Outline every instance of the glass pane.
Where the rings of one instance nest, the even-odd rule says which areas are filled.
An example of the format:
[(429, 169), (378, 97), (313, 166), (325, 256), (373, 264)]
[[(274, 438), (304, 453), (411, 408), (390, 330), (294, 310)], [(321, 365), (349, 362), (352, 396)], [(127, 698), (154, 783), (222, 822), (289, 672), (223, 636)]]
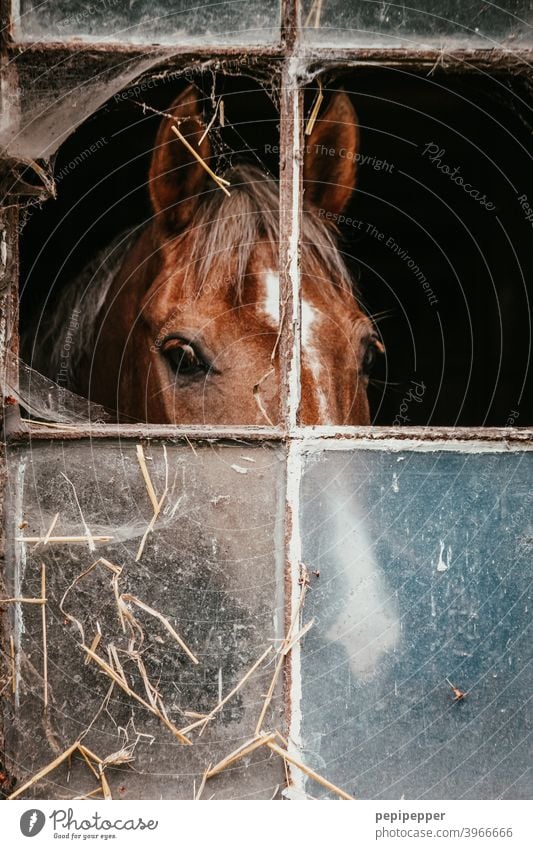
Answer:
[[(531, 721), (531, 640), (528, 630), (531, 623), (531, 483), (533, 459), (532, 453), (416, 452), (402, 451), (337, 450), (308, 454), (303, 482), (303, 557), (312, 583), (306, 598), (304, 620), (315, 619), (302, 647), (302, 748), (307, 764), (358, 798), (530, 798), (532, 789), (527, 737)], [(306, 791), (317, 796), (322, 792), (309, 781)]]
[(532, 136), (528, 115), (533, 103), (510, 76), (505, 78), (507, 97), (500, 98), (502, 79), (487, 75), (399, 74), (397, 70), (372, 67), (345, 72), (332, 83), (325, 79), (306, 91), (305, 118), (308, 128), (318, 102), (318, 116), (306, 139), (304, 158), (304, 205), (301, 242), (302, 282), (302, 421), (307, 424), (366, 424), (403, 426), (524, 427), (533, 421), (530, 308), (533, 291), (530, 206), (533, 195)]
[(411, 46), (438, 41), (449, 46), (454, 42), (474, 42), (493, 46), (499, 43), (511, 46), (520, 41), (530, 40), (533, 20), (531, 0), (501, 0), (497, 3), (474, 0), (413, 0), (409, 3), (374, 0), (304, 0), (302, 18), (305, 37), (310, 41), (323, 44), (359, 44), (377, 46)]
[[(208, 76), (187, 84), (181, 71), (165, 80), (152, 77), (115, 94), (63, 141), (54, 160), (55, 198), (26, 212), (21, 242), (21, 356), (28, 365), (62, 388), (104, 407), (113, 421), (190, 424), (268, 425), (279, 421), (278, 290), (278, 194), (279, 116), (270, 90), (251, 77)], [(61, 108), (51, 102), (44, 118), (47, 128), (61, 124)], [(46, 133), (37, 133), (30, 118), (34, 143), (47, 146)], [(34, 90), (28, 108), (36, 107)]]
[[(102, 758), (136, 742), (132, 767), (116, 765), (107, 774), (114, 798), (192, 798), (210, 761), (213, 765), (251, 738), (273, 673), (273, 660), (267, 657), (233, 697), (229, 699), (200, 736), (201, 726), (188, 733), (193, 746), (183, 745), (162, 720), (117, 684), (105, 702), (112, 679), (95, 659), (88, 665), (81, 643), (93, 648), (101, 661), (124, 670), (126, 685), (147, 703), (153, 699), (179, 731), (210, 711), (230, 692), (283, 631), (283, 532), (282, 528), (283, 456), (276, 447), (245, 446), (195, 447), (152, 444), (144, 449), (144, 461), (162, 510), (138, 553), (154, 511), (134, 444), (78, 442), (74, 444), (38, 444), (9, 453), (13, 537), (43, 537), (59, 513), (47, 544), (13, 543), (6, 572), (9, 596), (31, 598), (41, 596), (41, 562), (46, 564), (48, 707), (44, 708), (42, 613), (36, 604), (10, 605), (17, 682), (14, 696), (3, 695), (6, 718), (6, 749), (10, 771), (17, 777), (19, 786), (66, 749), (93, 723), (83, 743)], [(282, 780), (283, 765), (260, 750), (208, 783), (205, 795), (220, 798), (270, 798)], [(67, 786), (67, 768), (60, 767), (27, 793), (44, 798), (67, 798), (96, 789), (94, 779), (77, 757)], [(56, 538), (85, 536), (89, 528), (96, 550), (91, 553), (88, 543), (60, 543)], [(158, 615), (162, 615), (197, 659), (196, 665)], [(125, 631), (121, 627), (115, 590), (124, 601)], [(278, 723), (284, 708), (278, 694), (273, 703)], [(106, 558), (94, 570), (84, 573), (98, 558)], [(141, 627), (129, 627), (131, 613)], [(117, 578), (110, 563), (123, 570)]]
[(277, 40), (279, 36), (279, 0), (227, 0), (214, 4), (207, 4), (186, 0), (143, 0), (133, 3), (128, 0), (97, 0), (89, 4), (81, 0), (21, 0), (20, 9), (19, 30), (23, 39), (56, 41), (74, 37), (95, 41), (142, 42), (168, 44), (200, 42), (204, 46), (210, 43), (260, 44)]

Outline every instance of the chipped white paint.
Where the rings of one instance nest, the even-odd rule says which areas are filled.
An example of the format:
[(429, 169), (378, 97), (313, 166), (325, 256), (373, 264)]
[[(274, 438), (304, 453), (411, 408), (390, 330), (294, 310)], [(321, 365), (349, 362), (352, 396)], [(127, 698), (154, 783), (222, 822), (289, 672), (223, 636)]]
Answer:
[(3, 279), (5, 275), (7, 264), (7, 245), (6, 232), (4, 228), (1, 233), (0, 242), (0, 279)]
[[(293, 143), (291, 170), (292, 179), (291, 218), (291, 231), (289, 235), (289, 262), (288, 273), (292, 294), (292, 313), (290, 317), (294, 334), (292, 355), (288, 375), (288, 399), (287, 424), (292, 431), (298, 424), (298, 413), (301, 396), (301, 356), (299, 332), (301, 307), (300, 299), (301, 293), (301, 280), (299, 262), (300, 230), (300, 207), (302, 192), (300, 166), (302, 156), (301, 139), (296, 131)], [(292, 125), (296, 128), (301, 125), (300, 103), (299, 94), (301, 64), (298, 57), (294, 56), (289, 59), (289, 64), (285, 83), (292, 99)]]
[[(423, 427), (420, 438), (410, 437), (401, 439), (389, 436), (380, 437), (379, 432), (373, 426), (326, 426), (304, 426), (296, 428), (291, 435), (301, 440), (302, 444), (308, 454), (339, 450), (351, 451), (355, 448), (359, 450), (374, 450), (390, 453), (399, 453), (409, 451), (420, 453), (454, 452), (464, 454), (497, 454), (519, 452), (531, 452), (533, 448), (532, 441), (507, 443), (503, 441), (493, 442), (480, 440), (467, 441), (454, 438), (452, 432), (449, 439), (429, 440), (425, 436)], [(326, 442), (323, 437), (330, 437)]]
[[(292, 180), (291, 215), (291, 228), (288, 238), (288, 275), (291, 292), (291, 313), (288, 317), (293, 333), (292, 355), (287, 374), (287, 406), (286, 423), (290, 436), (298, 427), (298, 413), (301, 397), (301, 342), (300, 335), (301, 299), (301, 282), (299, 262), (300, 224), (299, 213), (302, 193), (300, 165), (302, 155), (300, 135), (296, 131), (292, 147), (292, 156), (288, 172)], [(300, 488), (302, 469), (302, 457), (299, 443), (291, 438), (288, 445), (286, 491), (286, 511), (290, 521), (287, 551), (291, 581), (291, 619), (299, 600), (300, 588), (298, 583), (301, 559)], [(290, 692), (291, 712), (288, 742), (288, 751), (296, 757), (301, 757), (302, 741), (301, 735), (302, 713), (301, 709), (302, 691), (300, 642), (296, 642), (292, 649), (289, 657), (291, 682)], [(302, 119), (299, 94), (300, 76), (300, 60), (294, 56), (289, 59), (284, 85), (285, 96), (292, 99), (292, 123), (295, 128), (301, 126)], [(291, 783), (297, 791), (305, 792), (306, 778), (299, 770), (288, 767)]]
[(247, 468), (240, 466), (237, 464), (231, 464), (232, 469), (240, 474), (247, 474), (249, 470)]
[[(22, 604), (14, 604), (13, 609), (13, 638), (15, 649), (15, 674), (16, 678), (15, 701), (15, 707), (18, 711), (20, 705), (20, 665), (22, 637), (25, 632)], [(24, 597), (23, 585), (25, 577), (27, 561), (26, 554), (26, 543), (16, 544), (13, 583), (13, 592), (15, 597)], [(14, 519), (15, 527), (19, 527), (23, 521), (24, 486), (25, 482), (26, 460), (21, 458), (17, 469), (14, 504)]]
[(393, 492), (398, 493), (399, 491), (399, 483), (398, 476), (394, 471), (392, 481), (392, 488)]
[[(299, 585), (300, 565), (302, 558), (300, 515), (300, 492), (302, 469), (302, 461), (299, 444), (292, 439), (288, 447), (286, 495), (286, 503), (290, 518), (290, 533), (287, 556), (290, 564), (291, 582), (291, 618), (298, 605), (301, 589)], [(302, 741), (301, 735), (302, 709), (301, 643), (297, 641), (293, 646), (290, 653), (291, 687), (290, 697), (291, 701), (291, 712), (289, 729), (289, 752), (297, 757), (301, 757)], [(305, 776), (293, 768), (290, 772), (292, 784), (296, 789), (304, 792), (306, 784)], [(301, 626), (301, 622), (294, 627), (296, 631)]]

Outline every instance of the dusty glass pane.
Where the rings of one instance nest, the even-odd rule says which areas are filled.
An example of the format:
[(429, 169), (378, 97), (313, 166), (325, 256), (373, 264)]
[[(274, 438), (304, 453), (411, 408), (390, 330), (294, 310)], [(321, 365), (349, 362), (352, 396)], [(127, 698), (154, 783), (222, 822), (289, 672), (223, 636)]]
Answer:
[[(30, 598), (41, 595), (41, 563), (46, 564), (48, 707), (44, 707), (44, 660), (41, 611), (36, 604), (12, 605), (9, 610), (16, 671), (16, 693), (3, 689), (7, 766), (20, 785), (79, 738), (93, 722), (84, 744), (102, 759), (134, 744), (132, 765), (114, 764), (107, 774), (114, 798), (191, 798), (208, 764), (215, 764), (252, 736), (273, 672), (273, 641), (283, 631), (282, 551), (283, 460), (278, 448), (241, 445), (225, 447), (151, 444), (144, 448), (145, 462), (161, 511), (139, 554), (142, 541), (154, 512), (134, 443), (38, 444), (9, 453), (11, 538), (44, 536), (59, 513), (47, 544), (11, 542), (6, 575), (9, 596)], [(270, 798), (282, 779), (283, 766), (263, 750), (234, 765), (232, 770), (208, 782), (206, 798)], [(67, 785), (67, 768), (60, 768), (26, 794), (47, 798), (68, 798), (95, 790), (94, 778), (77, 756)], [(151, 702), (179, 731), (211, 711), (235, 686), (270, 646), (271, 653), (207, 726), (188, 731), (193, 746), (182, 744), (168, 724), (145, 706)], [(117, 668), (123, 668), (125, 685), (145, 701), (144, 705), (117, 683), (105, 701), (112, 681), (101, 662)], [(85, 544), (58, 542), (55, 538), (85, 535), (90, 530), (96, 550)], [(281, 697), (276, 696), (266, 722), (283, 722)], [(194, 662), (156, 613), (162, 614), (198, 661)], [(83, 646), (92, 647), (100, 659), (87, 664)], [(121, 626), (117, 598), (122, 601), (125, 630)], [(104, 558), (93, 571), (85, 572), (98, 558)]]
[(531, 0), (501, 0), (497, 4), (480, 0), (414, 0), (410, 2), (381, 2), (377, 0), (304, 0), (302, 18), (305, 39), (318, 43), (410, 46), (437, 41), (443, 44), (468, 41), (493, 46), (499, 43), (511, 46), (517, 42), (530, 40), (533, 20)]
[[(311, 584), (307, 594), (304, 620), (316, 620), (302, 646), (302, 750), (307, 764), (357, 798), (530, 798), (532, 789), (527, 737), (531, 727), (531, 640), (527, 632), (531, 622), (531, 483), (533, 455), (529, 453), (496, 453), (333, 450), (309, 455), (304, 466), (302, 515), (305, 559)], [(321, 796), (321, 790), (309, 781), (306, 792)]]
[(218, 3), (208, 4), (187, 0), (143, 0), (133, 3), (123, 0), (96, 0), (89, 4), (79, 0), (21, 0), (18, 28), (23, 39), (57, 41), (73, 37), (89, 40), (127, 42), (145, 42), (167, 44), (201, 42), (201, 44), (227, 42), (238, 44), (258, 44), (277, 40), (279, 36), (279, 3), (275, 0), (224, 0)]

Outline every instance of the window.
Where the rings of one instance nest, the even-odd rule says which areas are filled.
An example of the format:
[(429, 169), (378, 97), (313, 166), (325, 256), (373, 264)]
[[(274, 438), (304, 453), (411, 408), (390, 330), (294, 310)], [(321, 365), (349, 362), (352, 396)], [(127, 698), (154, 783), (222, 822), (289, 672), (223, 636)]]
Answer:
[[(268, 4), (224, 2), (215, 15), (191, 4), (92, 3), (34, 3), (2, 4), (3, 207), (1, 252), (5, 421), (2, 697), (5, 792), (33, 798), (72, 798), (97, 793), (120, 798), (284, 798), (352, 796), (363, 798), (530, 798), (525, 758), (532, 446), (529, 359), (530, 96), (530, 2), (421, 4), (316, 2)], [(201, 267), (204, 286), (222, 220), (231, 259), (251, 243), (263, 252), (212, 276), (241, 325), (220, 325), (202, 344), (185, 308), (155, 315), (149, 286), (170, 294), (182, 256), (189, 275)], [(144, 266), (142, 307), (128, 320), (128, 298), (117, 305), (112, 327), (90, 337), (91, 355), (106, 340), (99, 366), (74, 393), (60, 370), (85, 330), (96, 280), (132, 280)], [(149, 375), (159, 368), (187, 382), (154, 412), (149, 400), (162, 388), (130, 371), (121, 389), (101, 393), (107, 375), (122, 375), (126, 344), (141, 358), (148, 350), (132, 329), (152, 315)], [(168, 227), (153, 251), (134, 240), (149, 219)], [(254, 285), (266, 285), (262, 323), (251, 328)], [(230, 385), (205, 382), (231, 350)], [(87, 300), (68, 302), (68, 282), (76, 279)], [(129, 332), (117, 351), (109, 341), (124, 319)], [(257, 360), (251, 384), (252, 349), (238, 347), (252, 336)], [(183, 173), (179, 198), (166, 175)], [(105, 777), (97, 783), (90, 767), (100, 763)], [(158, 250), (168, 265), (149, 266)], [(354, 301), (348, 281), (357, 278), (359, 289)], [(120, 249), (121, 279), (114, 271)]]

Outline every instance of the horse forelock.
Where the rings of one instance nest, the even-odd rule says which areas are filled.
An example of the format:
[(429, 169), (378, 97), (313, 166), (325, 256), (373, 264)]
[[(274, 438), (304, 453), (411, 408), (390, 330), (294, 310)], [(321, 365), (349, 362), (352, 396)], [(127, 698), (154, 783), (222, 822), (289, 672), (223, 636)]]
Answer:
[[(256, 166), (238, 163), (231, 172), (230, 198), (217, 188), (209, 192), (197, 209), (190, 226), (173, 241), (177, 267), (183, 276), (182, 284), (184, 297), (195, 298), (204, 295), (227, 297), (237, 304), (242, 303), (245, 296), (247, 276), (250, 272), (252, 258), (258, 249), (266, 252), (261, 259), (266, 270), (278, 268), (279, 242), (279, 185)], [(302, 273), (316, 279), (324, 280), (345, 291), (352, 291), (352, 282), (336, 243), (336, 235), (328, 223), (312, 210), (307, 210), (302, 218)]]

